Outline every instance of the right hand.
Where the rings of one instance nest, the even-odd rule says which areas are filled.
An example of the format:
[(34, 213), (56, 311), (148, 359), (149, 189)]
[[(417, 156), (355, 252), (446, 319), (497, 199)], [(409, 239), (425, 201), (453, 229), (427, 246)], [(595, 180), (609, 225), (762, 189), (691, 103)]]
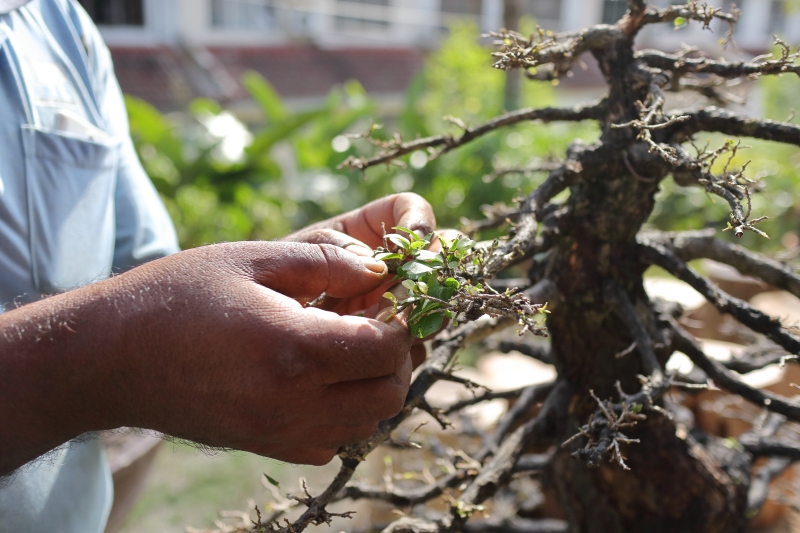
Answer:
[(413, 340), (401, 316), (387, 321), (337, 314), (301, 305), (298, 300), (311, 299), (324, 292), (336, 298), (352, 298), (372, 291), (386, 280), (386, 265), (330, 245), (271, 242), (250, 242), (206, 246), (158, 260), (106, 281), (40, 302), (57, 307), (78, 298), (83, 304), (72, 305), (68, 332), (62, 331), (49, 342), (62, 360), (69, 355), (65, 347), (87, 347), (60, 369), (60, 390), (49, 394), (59, 398), (60, 406), (44, 404), (60, 424), (83, 417), (77, 433), (126, 426), (150, 429), (211, 446), (243, 450), (293, 463), (326, 464), (341, 446), (372, 435), (379, 421), (391, 418), (402, 408), (410, 383), (412, 365), (409, 353)]

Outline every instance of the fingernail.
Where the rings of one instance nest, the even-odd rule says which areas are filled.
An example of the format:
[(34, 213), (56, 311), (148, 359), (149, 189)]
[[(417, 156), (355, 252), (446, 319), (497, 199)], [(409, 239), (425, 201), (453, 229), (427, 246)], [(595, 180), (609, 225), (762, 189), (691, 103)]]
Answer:
[(351, 243), (344, 246), (344, 249), (356, 255), (363, 257), (370, 257), (373, 255), (373, 251), (367, 246), (361, 243)]
[(375, 273), (382, 274), (388, 269), (385, 263), (377, 260), (369, 256), (358, 256), (358, 258), (367, 269)]

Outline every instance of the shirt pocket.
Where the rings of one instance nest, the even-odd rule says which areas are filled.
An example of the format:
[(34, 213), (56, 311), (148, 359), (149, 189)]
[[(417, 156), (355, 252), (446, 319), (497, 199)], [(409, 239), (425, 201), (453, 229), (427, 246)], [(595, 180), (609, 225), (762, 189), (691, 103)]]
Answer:
[(67, 290), (106, 278), (111, 274), (115, 239), (114, 194), (119, 154), (118, 145), (90, 139), (66, 133), (23, 125), (22, 132), (25, 157), (31, 263), (34, 284), (41, 293), (52, 293)]

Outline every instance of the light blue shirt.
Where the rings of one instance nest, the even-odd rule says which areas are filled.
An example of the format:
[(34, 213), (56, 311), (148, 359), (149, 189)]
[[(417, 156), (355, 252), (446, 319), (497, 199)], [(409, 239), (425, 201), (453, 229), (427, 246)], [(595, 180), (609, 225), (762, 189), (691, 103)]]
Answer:
[[(179, 250), (174, 228), (156, 192), (140, 164), (130, 138), (124, 102), (113, 71), (111, 57), (94, 24), (75, 0), (33, 0), (0, 16), (0, 306), (6, 309), (50, 294), (79, 287)], [(44, 459), (21, 469), (10, 483), (0, 487), (0, 532), (27, 532), (102, 533), (111, 503), (112, 486), (99, 441), (69, 444)]]

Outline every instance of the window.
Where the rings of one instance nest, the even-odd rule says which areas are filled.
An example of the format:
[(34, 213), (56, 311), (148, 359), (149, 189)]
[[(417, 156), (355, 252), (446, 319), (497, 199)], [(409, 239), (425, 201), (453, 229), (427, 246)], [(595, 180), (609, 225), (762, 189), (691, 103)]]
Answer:
[(624, 15), (628, 8), (626, 0), (603, 0), (603, 13), (602, 22), (605, 24), (614, 24)]
[[(389, 15), (388, 11), (391, 0), (339, 0), (336, 7), (335, 28), (342, 31), (365, 31), (385, 30), (389, 25)], [(357, 4), (365, 4), (371, 6), (362, 10)]]
[(248, 29), (268, 29), (274, 27), (274, 8), (262, 1), (254, 0), (211, 0), (211, 26), (219, 28)]
[(144, 26), (144, 13), (143, 0), (79, 0), (80, 3), (88, 13), (94, 22), (99, 25), (109, 25)]

